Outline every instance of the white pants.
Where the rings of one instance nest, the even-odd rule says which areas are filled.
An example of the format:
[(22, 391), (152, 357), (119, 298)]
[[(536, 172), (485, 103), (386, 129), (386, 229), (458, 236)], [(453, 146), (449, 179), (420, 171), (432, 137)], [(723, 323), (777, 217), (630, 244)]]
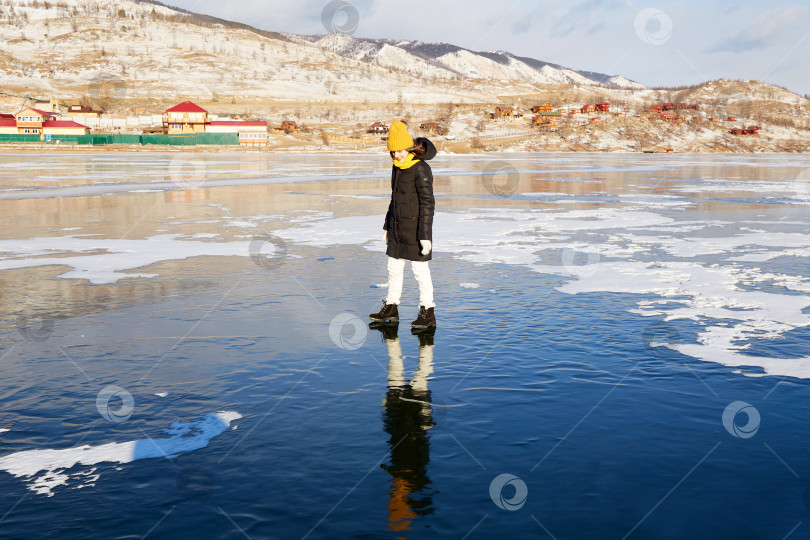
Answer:
[[(418, 284), (420, 295), (420, 305), (428, 308), (435, 307), (433, 295), (433, 289), (431, 276), (428, 261), (411, 261), (411, 267), (415, 278)], [(386, 301), (389, 304), (399, 304), (401, 297), (406, 259), (400, 259), (389, 257), (387, 266), (388, 272), (388, 291)]]

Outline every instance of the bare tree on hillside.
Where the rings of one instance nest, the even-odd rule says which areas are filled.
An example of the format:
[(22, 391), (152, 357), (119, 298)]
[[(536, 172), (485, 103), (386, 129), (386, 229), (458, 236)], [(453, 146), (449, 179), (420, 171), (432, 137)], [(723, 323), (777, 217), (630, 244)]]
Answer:
[(439, 105), (438, 109), (438, 113), (437, 117), (439, 121), (444, 122), (449, 122), (452, 117), (453, 109), (453, 102), (447, 102)]

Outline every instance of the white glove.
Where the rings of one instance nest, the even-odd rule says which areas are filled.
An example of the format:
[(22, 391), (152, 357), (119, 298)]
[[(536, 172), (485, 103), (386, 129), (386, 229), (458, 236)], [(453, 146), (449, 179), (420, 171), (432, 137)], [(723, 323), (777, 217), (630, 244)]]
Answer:
[(421, 247), (422, 245), (421, 255), (425, 255), (429, 254), (432, 248), (432, 244), (430, 240), (419, 240)]
[(384, 244), (387, 244), (387, 231), (385, 230), (383, 231), (382, 240)]

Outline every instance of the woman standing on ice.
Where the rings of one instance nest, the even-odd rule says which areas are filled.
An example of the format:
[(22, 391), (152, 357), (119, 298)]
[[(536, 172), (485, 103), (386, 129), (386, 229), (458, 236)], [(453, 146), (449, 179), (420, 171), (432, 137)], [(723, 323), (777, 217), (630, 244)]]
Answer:
[(406, 260), (410, 260), (414, 276), (419, 285), (420, 301), (419, 316), (411, 323), (414, 329), (436, 327), (434, 309), (432, 280), (428, 263), (432, 255), (432, 227), (434, 211), (433, 180), (431, 168), (425, 161), (432, 159), (436, 154), (436, 147), (427, 138), (418, 138), (414, 141), (403, 122), (395, 121), (390, 127), (387, 146), (393, 161), (391, 185), (392, 189), (391, 201), (385, 218), (383, 240), (387, 246), (388, 293), (379, 312), (370, 315), (371, 320), (377, 322), (395, 322), (399, 320), (398, 310), (402, 289)]

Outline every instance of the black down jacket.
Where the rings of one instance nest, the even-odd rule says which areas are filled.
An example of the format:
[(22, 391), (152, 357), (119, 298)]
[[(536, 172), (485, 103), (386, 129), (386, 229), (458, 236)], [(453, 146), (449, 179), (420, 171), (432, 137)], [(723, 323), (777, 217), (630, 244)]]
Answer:
[(433, 179), (431, 168), (426, 162), (436, 156), (436, 147), (427, 138), (416, 138), (415, 145), (422, 144), (427, 151), (418, 163), (404, 170), (392, 165), (392, 176), (391, 180), (392, 194), (383, 229), (387, 230), (387, 256), (415, 261), (429, 261), (432, 257), (432, 250), (426, 255), (422, 255), (419, 240), (432, 240), (432, 228), (434, 212)]

